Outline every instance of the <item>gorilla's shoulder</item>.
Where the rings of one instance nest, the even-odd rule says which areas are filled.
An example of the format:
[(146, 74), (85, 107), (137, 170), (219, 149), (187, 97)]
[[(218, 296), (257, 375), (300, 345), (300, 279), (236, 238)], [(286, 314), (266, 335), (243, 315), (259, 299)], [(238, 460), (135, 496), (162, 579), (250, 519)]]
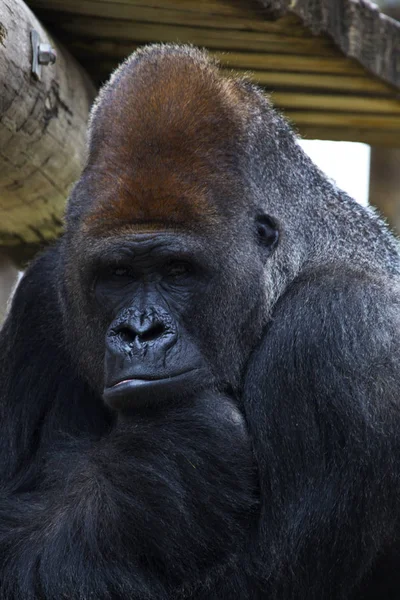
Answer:
[(370, 382), (378, 373), (389, 382), (400, 378), (400, 350), (400, 278), (380, 272), (368, 272), (346, 265), (327, 265), (305, 272), (293, 282), (276, 306), (265, 337), (265, 351), (284, 363), (288, 371), (295, 372), (297, 379), (328, 376), (335, 387), (343, 378), (364, 379), (364, 383)]
[(60, 273), (60, 240), (52, 246), (36, 257), (30, 264), (26, 270), (18, 286), (18, 290), (24, 292), (15, 294), (13, 305), (16, 305), (21, 311), (25, 307), (30, 310), (36, 306), (36, 310), (39, 310), (49, 303), (54, 304), (57, 296), (56, 292)]
[(400, 277), (396, 274), (389, 273), (372, 267), (369, 271), (362, 267), (345, 263), (328, 263), (315, 268), (306, 269), (291, 283), (286, 292), (281, 298), (277, 307), (291, 305), (297, 300), (302, 303), (305, 297), (307, 298), (305, 309), (312, 304), (322, 304), (327, 307), (338, 307), (338, 303), (345, 302), (343, 308), (345, 313), (352, 310), (352, 300), (357, 310), (361, 309), (358, 303), (362, 302), (367, 307), (389, 305), (393, 303), (400, 306)]

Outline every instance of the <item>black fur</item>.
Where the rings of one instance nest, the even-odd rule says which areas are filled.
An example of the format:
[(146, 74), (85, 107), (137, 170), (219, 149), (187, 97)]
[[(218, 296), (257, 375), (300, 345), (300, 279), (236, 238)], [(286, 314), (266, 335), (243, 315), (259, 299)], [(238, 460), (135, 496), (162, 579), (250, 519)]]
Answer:
[[(101, 396), (103, 341), (109, 324), (92, 299), (87, 257), (104, 253), (98, 237), (84, 238), (82, 223), (109, 183), (105, 176), (96, 190), (97, 176), (115, 173), (102, 163), (102, 152), (110, 152), (107, 111), (115, 111), (113, 141), (131, 131), (117, 118), (139, 60), (149, 61), (152, 74), (166, 60), (183, 61), (190, 75), (201, 71), (201, 85), (216, 85), (216, 68), (197, 50), (166, 46), (147, 49), (123, 65), (104, 92), (93, 118), (95, 151), (89, 154), (97, 170), (89, 163), (72, 196), (65, 237), (30, 266), (18, 288), (0, 338), (0, 600), (327, 600), (397, 600), (400, 596), (399, 516), (400, 476), (400, 261), (397, 243), (379, 219), (333, 186), (305, 156), (287, 125), (247, 81), (231, 84), (240, 99), (241, 132), (227, 147), (236, 149), (232, 193), (216, 230), (197, 229), (198, 253), (213, 275), (182, 297), (181, 309), (189, 333), (213, 367), (213, 378), (199, 391), (125, 412), (109, 409)], [(219, 173), (212, 172), (213, 202), (228, 201), (217, 185)], [(126, 243), (114, 223), (107, 238), (112, 247)], [(128, 171), (129, 165), (114, 154), (111, 163)], [(263, 230), (261, 243), (259, 223), (268, 223), (267, 239)], [(223, 144), (217, 157), (225, 165)], [(117, 177), (110, 187), (117, 196)]]
[(239, 554), (247, 554), (247, 535), (257, 508), (255, 471), (243, 420), (233, 402), (214, 394), (135, 414), (134, 423), (130, 418), (116, 417), (79, 377), (64, 349), (56, 292), (57, 256), (60, 250), (57, 246), (31, 266), (18, 288), (10, 316), (2, 331), (0, 350), (2, 360), (0, 378), (2, 383), (1, 422), (2, 487), (0, 494), (0, 598), (5, 599), (148, 599), (187, 598), (199, 587), (199, 598), (212, 598), (214, 582), (232, 572), (228, 589), (241, 588), (244, 574), (238, 571)]

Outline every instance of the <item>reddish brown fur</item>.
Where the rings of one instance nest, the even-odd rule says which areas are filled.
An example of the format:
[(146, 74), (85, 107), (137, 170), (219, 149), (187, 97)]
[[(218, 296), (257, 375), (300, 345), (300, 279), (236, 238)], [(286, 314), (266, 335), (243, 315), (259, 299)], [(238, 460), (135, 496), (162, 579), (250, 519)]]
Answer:
[(90, 155), (87, 171), (95, 200), (83, 223), (83, 229), (98, 235), (116, 228), (150, 230), (168, 227), (178, 228), (211, 223), (226, 209), (211, 196), (213, 188), (231, 195), (235, 185), (235, 172), (238, 168), (237, 150), (248, 114), (249, 98), (244, 102), (245, 89), (240, 81), (224, 77), (206, 55), (196, 50), (156, 46), (135, 53), (116, 73), (101, 93), (99, 102), (93, 113), (91, 131)]

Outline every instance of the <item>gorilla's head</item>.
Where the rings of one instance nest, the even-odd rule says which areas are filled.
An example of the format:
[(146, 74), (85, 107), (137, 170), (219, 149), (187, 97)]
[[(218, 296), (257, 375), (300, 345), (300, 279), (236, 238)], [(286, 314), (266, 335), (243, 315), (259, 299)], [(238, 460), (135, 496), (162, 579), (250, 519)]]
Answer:
[(245, 81), (225, 77), (204, 53), (189, 48), (153, 46), (133, 55), (102, 90), (91, 117), (88, 163), (72, 194), (67, 217), (65, 314), (74, 316), (68, 327), (71, 348), (77, 347), (81, 370), (110, 405), (118, 408), (190, 395), (206, 387), (234, 393), (239, 387), (244, 364), (261, 335), (270, 302), (265, 285), (268, 262), (274, 259), (279, 240), (279, 222), (265, 211), (263, 195), (253, 181), (257, 149), (257, 125), (268, 106), (262, 95)]

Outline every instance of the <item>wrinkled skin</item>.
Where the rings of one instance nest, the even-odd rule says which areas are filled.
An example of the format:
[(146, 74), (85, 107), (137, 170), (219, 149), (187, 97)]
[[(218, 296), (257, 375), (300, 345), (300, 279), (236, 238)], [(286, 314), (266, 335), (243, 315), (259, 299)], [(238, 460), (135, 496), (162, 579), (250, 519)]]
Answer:
[(400, 428), (399, 384), (400, 374), (400, 260), (397, 242), (373, 212), (361, 207), (330, 183), (306, 157), (286, 122), (274, 111), (261, 92), (246, 81), (224, 76), (205, 54), (189, 47), (153, 46), (136, 52), (119, 68), (102, 91), (90, 117), (88, 162), (68, 201), (65, 235), (26, 270), (0, 336), (0, 600), (300, 600), (393, 600), (400, 597), (399, 558)]

